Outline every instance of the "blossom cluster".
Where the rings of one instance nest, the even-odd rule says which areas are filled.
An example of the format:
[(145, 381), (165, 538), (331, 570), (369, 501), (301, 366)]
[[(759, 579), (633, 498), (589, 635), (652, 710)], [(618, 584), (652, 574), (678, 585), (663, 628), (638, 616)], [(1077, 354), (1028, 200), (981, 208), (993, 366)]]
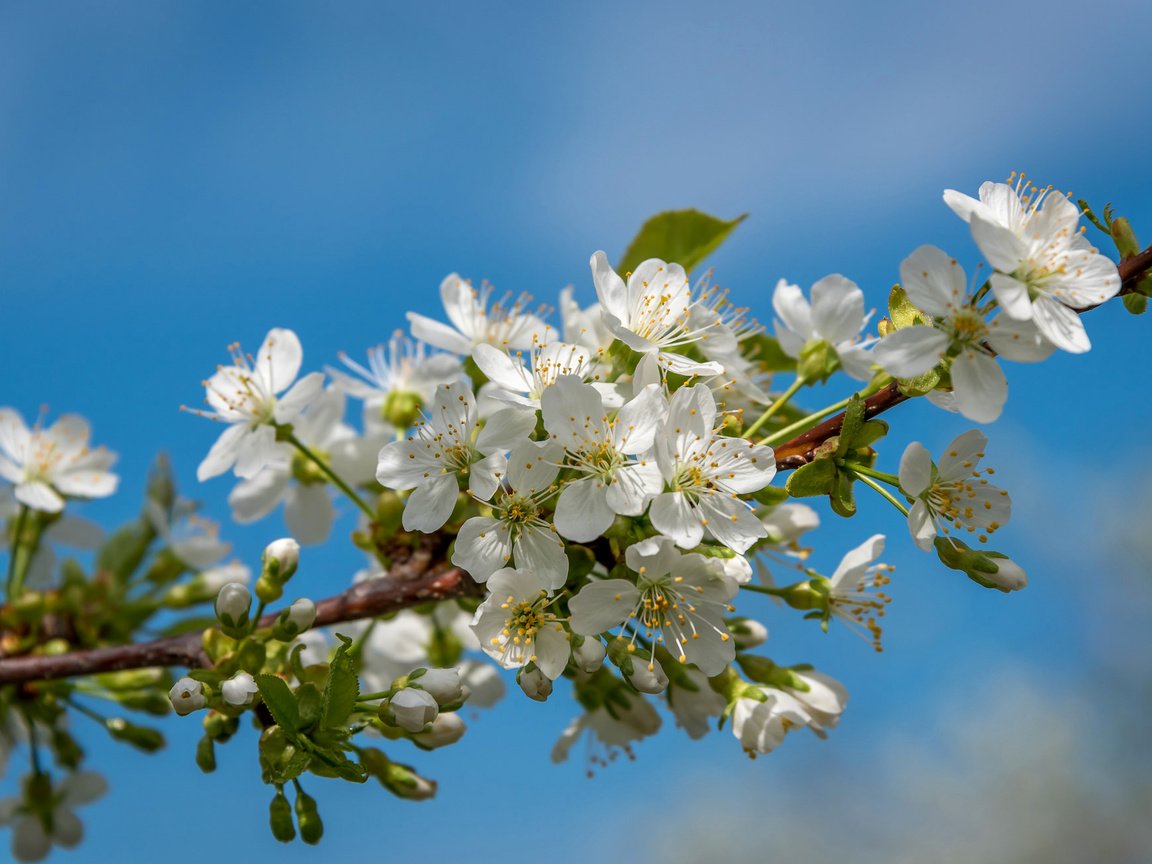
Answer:
[[(1058, 350), (1081, 354), (1090, 344), (1078, 313), (1121, 292), (1119, 271), (1077, 230), (1081, 212), (1064, 197), (1020, 179), (982, 185), (977, 199), (949, 189), (944, 202), (967, 223), (990, 271), (982, 284), (971, 283), (959, 261), (935, 246), (920, 246), (900, 264), (900, 281), (873, 333), (862, 289), (839, 273), (820, 278), (807, 292), (783, 279), (774, 287), (772, 336), (706, 275), (693, 281), (682, 264), (652, 256), (614, 269), (603, 251), (589, 259), (596, 302), (584, 307), (565, 289), (556, 323), (526, 295), (503, 295), (452, 274), (439, 286), (446, 322), (410, 311), (409, 327), (357, 360), (301, 375), (305, 352), (295, 331), (274, 327), (253, 355), (231, 346), (231, 359), (203, 382), (208, 409), (194, 411), (224, 426), (197, 470), (202, 481), (231, 472), (238, 481), (227, 498), (236, 522), (256, 523), (282, 505), (291, 536), (268, 545), (256, 581), (207, 520), (163, 483), (150, 493), (138, 534), (165, 550), (147, 572), (151, 612), (213, 602), (216, 622), (202, 638), (212, 668), (164, 680), (172, 710), (207, 715), (198, 761), (207, 771), (243, 713), (265, 708), (260, 758), (266, 781), (277, 787), (270, 818), (277, 838), (296, 836), (283, 786), (295, 782), (297, 823), (308, 843), (319, 838), (319, 815), (296, 779), (309, 763), (301, 752), (323, 753), (324, 771), (362, 781), (365, 771), (402, 797), (428, 797), (435, 786), (405, 766), (346, 742), (364, 730), (429, 749), (455, 743), (466, 731), (461, 706), (484, 707), (502, 696), (505, 669), (528, 698), (543, 702), (565, 678), (582, 709), (553, 748), (557, 762), (585, 739), (592, 764), (604, 765), (661, 728), (662, 707), (693, 739), (725, 724), (750, 756), (770, 752), (797, 728), (822, 736), (837, 724), (849, 698), (844, 684), (806, 664), (782, 665), (757, 651), (769, 640), (765, 618), (784, 604), (827, 628), (843, 625), (880, 651), (892, 568), (880, 562), (887, 539), (877, 533), (846, 553), (827, 577), (813, 566), (802, 536), (820, 523), (815, 509), (790, 499), (826, 496), (837, 515), (854, 515), (856, 484), (870, 488), (905, 517), (912, 544), (986, 587), (1013, 592), (1028, 583), (1023, 568), (986, 544), (1011, 518), (1010, 495), (991, 481), (984, 431), (962, 432), (937, 459), (918, 441), (906, 447), (894, 473), (877, 469), (878, 444), (889, 428), (867, 406), (880, 393), (922, 397), (980, 424), (997, 420), (1007, 400), (1007, 379), (997, 360), (1039, 362)], [(2, 408), (0, 420), (0, 512), (10, 529), (9, 599), (51, 585), (52, 543), (95, 546), (101, 539), (63, 509), (72, 500), (104, 497), (116, 491), (115, 454), (89, 445), (89, 425), (74, 414), (29, 427), (17, 410)], [(304, 547), (323, 543), (348, 505), (359, 513), (353, 540), (369, 559), (356, 584), (366, 593), (388, 583), (397, 555), (431, 554), (465, 575), (470, 591), (379, 619), (344, 621), (332, 632), (317, 628), (318, 604), (301, 597), (266, 619), (264, 608), (280, 602)], [(0, 821), (15, 823), (24, 860), (73, 841), (72, 816), (43, 809), (48, 801), (80, 803), (49, 785), (0, 808)], [(796, 395), (841, 371), (862, 384), (854, 395), (818, 412), (799, 408)], [(812, 440), (820, 422), (843, 408), (834, 429)], [(359, 425), (346, 419), (349, 399), (363, 406)], [(345, 751), (365, 760), (350, 768)]]

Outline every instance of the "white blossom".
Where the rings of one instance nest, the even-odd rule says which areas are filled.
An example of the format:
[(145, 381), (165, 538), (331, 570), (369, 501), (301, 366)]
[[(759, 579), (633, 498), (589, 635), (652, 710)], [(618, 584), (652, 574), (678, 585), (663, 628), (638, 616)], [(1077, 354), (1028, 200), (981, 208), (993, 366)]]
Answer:
[(600, 536), (609, 528), (617, 514), (634, 517), (642, 515), (649, 501), (663, 489), (663, 480), (658, 463), (649, 453), (660, 422), (667, 410), (660, 385), (649, 385), (611, 417), (599, 391), (571, 376), (563, 376), (543, 395), (541, 416), (552, 441), (564, 448), (567, 467), (583, 476), (563, 484), (556, 507), (555, 522), (559, 533), (575, 542), (587, 542)]
[(418, 339), (454, 354), (467, 355), (478, 345), (485, 344), (513, 348), (529, 348), (536, 340), (544, 341), (549, 327), (538, 317), (525, 311), (531, 298), (523, 294), (513, 301), (510, 294), (489, 305), (492, 293), (492, 286), (484, 285), (477, 289), (454, 273), (445, 278), (440, 287), (440, 293), (450, 326), (414, 312), (407, 312), (412, 334)]
[(86, 419), (74, 414), (61, 415), (49, 428), (42, 428), (38, 422), (32, 429), (28, 428), (21, 414), (12, 408), (0, 408), (0, 478), (14, 484), (15, 499), (22, 504), (37, 511), (57, 513), (63, 510), (65, 497), (96, 498), (111, 496), (116, 490), (119, 478), (108, 470), (116, 461), (116, 455), (103, 447), (89, 448), (90, 429)]
[(699, 739), (708, 732), (712, 718), (721, 716), (727, 704), (725, 698), (710, 687), (707, 676), (697, 669), (687, 668), (674, 679), (667, 691), (667, 699), (678, 726), (685, 729), (690, 738)]
[(882, 589), (891, 581), (888, 574), (893, 568), (887, 565), (874, 563), (885, 548), (885, 536), (874, 535), (859, 546), (846, 553), (828, 583), (828, 608), (830, 613), (844, 622), (850, 629), (868, 640), (877, 652), (882, 650), (882, 618), (891, 599)]
[[(531, 368), (526, 367), (522, 361), (523, 353), (517, 349), (514, 354), (488, 345), (477, 346), (473, 355), (476, 365), (492, 381), (485, 394), (491, 398), (530, 412), (539, 410), (543, 393), (562, 376), (572, 376), (584, 382), (597, 375), (598, 361), (596, 355), (583, 346), (561, 342), (550, 342), (543, 345), (533, 345), (529, 353)], [(610, 393), (614, 391), (602, 385)]]
[(755, 492), (769, 484), (776, 473), (774, 454), (770, 447), (755, 445), (744, 439), (720, 435), (714, 398), (706, 386), (696, 385), (678, 389), (671, 400), (667, 419), (655, 439), (655, 451), (662, 474), (670, 490), (658, 495), (651, 504), (650, 517), (657, 530), (674, 540), (681, 548), (690, 549), (700, 544), (706, 532), (718, 541), (739, 553), (745, 552), (756, 540), (766, 536), (765, 528), (739, 496)]
[(788, 731), (808, 725), (812, 718), (803, 704), (791, 694), (774, 688), (753, 686), (748, 687), (747, 694), (737, 698), (732, 714), (732, 732), (749, 756), (768, 753), (781, 743)]
[(801, 703), (809, 719), (808, 726), (818, 737), (826, 737), (826, 730), (836, 726), (848, 702), (848, 692), (842, 683), (832, 677), (813, 669), (793, 669), (792, 674), (807, 686), (807, 690), (796, 688), (785, 688), (785, 691)]
[(277, 458), (275, 425), (291, 424), (322, 389), (323, 373), (311, 373), (296, 382), (302, 361), (302, 347), (296, 334), (289, 329), (275, 328), (268, 333), (255, 358), (242, 353), (237, 343), (231, 346), (233, 365), (222, 366), (204, 383), (207, 402), (213, 411), (197, 413), (229, 424), (199, 466), (197, 476), (202, 482), (231, 469), (242, 479), (252, 479), (266, 465)]
[[(605, 324), (615, 337), (644, 356), (642, 363), (682, 375), (715, 375), (723, 372), (723, 367), (714, 361), (699, 362), (680, 352), (707, 335), (716, 321), (694, 326), (691, 320), (692, 308), (701, 301), (693, 298), (687, 275), (681, 265), (652, 258), (641, 262), (626, 282), (609, 266), (605, 253), (598, 251), (592, 256), (590, 264)], [(636, 377), (645, 378), (645, 373), (638, 369)]]
[(874, 360), (891, 374), (901, 378), (916, 377), (927, 372), (951, 354), (956, 354), (950, 369), (957, 410), (975, 422), (991, 422), (999, 417), (1007, 396), (1007, 380), (994, 355), (1021, 362), (1040, 362), (1052, 353), (1053, 347), (1043, 336), (1032, 321), (1017, 321), (1003, 313), (986, 322), (987, 315), (975, 305), (963, 270), (954, 259), (938, 248), (926, 245), (920, 247), (901, 263), (902, 285), (909, 298), (918, 308), (933, 318), (930, 326), (918, 325), (903, 328), (884, 337), (873, 352)]
[(869, 347), (873, 344), (872, 340), (861, 341), (860, 335), (870, 316), (864, 313), (864, 294), (855, 283), (839, 274), (832, 274), (814, 283), (811, 290), (811, 305), (805, 298), (799, 286), (780, 279), (773, 294), (773, 307), (776, 313), (775, 330), (781, 349), (791, 357), (799, 359), (806, 346), (821, 342), (827, 343), (836, 354), (845, 373), (860, 380), (867, 380), (871, 377)]
[[(41, 860), (49, 854), (53, 845), (65, 848), (73, 848), (83, 840), (83, 825), (73, 811), (75, 807), (97, 800), (105, 794), (108, 787), (103, 777), (95, 772), (82, 771), (68, 775), (50, 790), (50, 801), (27, 801), (22, 797), (12, 797), (0, 801), (0, 826), (12, 826), (11, 848), (14, 859), (23, 862), (33, 862)], [(50, 828), (46, 828), (40, 814), (46, 803), (51, 810)]]
[(565, 762), (573, 746), (587, 736), (590, 762), (604, 768), (621, 753), (633, 758), (632, 743), (656, 733), (661, 725), (660, 716), (645, 698), (620, 687), (608, 696), (606, 703), (576, 717), (562, 733), (551, 753), (552, 762)]
[(492, 494), (476, 496), (492, 502), (492, 516), (473, 516), (462, 525), (456, 540), (452, 563), (466, 570), (477, 582), (484, 582), (493, 574), (511, 563), (518, 569), (532, 571), (544, 587), (557, 588), (564, 584), (568, 571), (568, 561), (563, 544), (546, 518), (544, 503), (556, 493), (555, 483), (562, 454), (561, 448), (553, 443), (528, 441), (511, 451), (504, 483)]
[(1080, 211), (1070, 200), (1049, 188), (1037, 189), (1021, 174), (1014, 184), (986, 182), (980, 186), (979, 201), (954, 190), (945, 190), (944, 200), (961, 218), (970, 223), (973, 238), (996, 272), (990, 278), (992, 289), (1006, 315), (1022, 321), (1033, 321), (1042, 334), (1057, 347), (1078, 354), (1090, 349), (1090, 342), (1076, 309), (1104, 302), (1117, 294), (1122, 286), (1115, 264), (1096, 250), (1078, 230)]
[(724, 616), (734, 610), (730, 602), (738, 591), (736, 582), (725, 576), (715, 560), (696, 553), (684, 554), (677, 550), (672, 540), (666, 537), (654, 537), (629, 546), (625, 553), (626, 564), (637, 576), (636, 582), (615, 578), (596, 581), (584, 586), (570, 602), (572, 632), (586, 636), (597, 635), (620, 626), (633, 649), (640, 636), (650, 644), (663, 645), (682, 663), (691, 662), (708, 676), (719, 674), (735, 657), (735, 646), (724, 622)]
[(458, 478), (466, 478), (472, 495), (485, 500), (494, 495), (507, 468), (504, 452), (527, 437), (535, 424), (535, 415), (510, 409), (493, 414), (476, 437), (477, 414), (475, 398), (469, 389), (458, 383), (438, 386), (428, 420), (417, 425), (414, 433), (405, 440), (390, 443), (380, 451), (376, 477), (383, 486), (401, 491), (414, 489), (406, 503), (402, 519), (405, 530), (429, 533), (443, 527), (455, 506), (459, 489)]
[(487, 583), (489, 594), (477, 610), (472, 626), (482, 649), (505, 669), (517, 669), (533, 662), (548, 679), (556, 679), (563, 673), (570, 655), (569, 636), (552, 607), (554, 601), (547, 587), (536, 573), (525, 570), (501, 569), (491, 575)]
[(992, 485), (984, 475), (993, 473), (993, 469), (977, 469), (987, 443), (987, 437), (978, 430), (971, 430), (954, 439), (940, 459), (938, 465), (934, 465), (928, 450), (918, 442), (910, 443), (900, 461), (899, 476), (901, 490), (914, 501), (908, 515), (909, 530), (918, 547), (929, 552), (938, 533), (947, 535), (953, 526), (977, 534), (982, 543), (1010, 519), (1011, 501), (1007, 491)]

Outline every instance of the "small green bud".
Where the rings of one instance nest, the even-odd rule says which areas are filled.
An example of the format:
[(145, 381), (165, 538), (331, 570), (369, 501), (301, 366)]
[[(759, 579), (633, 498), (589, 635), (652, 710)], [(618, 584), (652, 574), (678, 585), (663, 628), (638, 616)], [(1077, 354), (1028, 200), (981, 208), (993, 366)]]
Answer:
[(216, 770), (215, 743), (208, 735), (201, 737), (197, 745), (195, 756), (196, 763), (202, 772), (207, 773), (212, 773)]
[(279, 842), (288, 843), (295, 839), (296, 835), (291, 806), (283, 791), (278, 789), (270, 805), (269, 811), (270, 827), (273, 835)]
[(283, 594), (283, 586), (279, 583), (262, 575), (257, 581), (255, 587), (255, 592), (258, 599), (266, 605), (274, 602), (280, 599)]
[(422, 400), (419, 394), (414, 392), (397, 390), (390, 392), (381, 408), (381, 418), (397, 429), (402, 430), (408, 429), (419, 418), (422, 405)]
[(116, 700), (126, 709), (143, 712), (156, 716), (165, 716), (172, 706), (161, 690), (140, 690), (132, 692), (125, 692), (117, 695)]
[(111, 718), (104, 724), (113, 739), (129, 744), (142, 752), (151, 753), (162, 749), (166, 743), (163, 734), (158, 730), (134, 724), (122, 718)]
[(398, 797), (410, 800), (426, 800), (431, 798), (435, 795), (437, 788), (436, 782), (423, 777), (410, 766), (394, 762), (388, 762), (381, 772), (375, 775), (386, 788)]
[(1126, 310), (1132, 314), (1139, 315), (1144, 313), (1147, 307), (1147, 297), (1142, 294), (1127, 294), (1121, 298)]
[(1111, 221), (1110, 232), (1122, 260), (1133, 257), (1140, 252), (1140, 247), (1138, 242), (1129, 222), (1126, 218), (1120, 217)]
[(306, 844), (315, 845), (319, 842), (323, 835), (323, 825), (315, 799), (306, 793), (302, 789), (298, 789), (295, 804), (295, 810), (297, 821), (299, 825), (301, 838)]

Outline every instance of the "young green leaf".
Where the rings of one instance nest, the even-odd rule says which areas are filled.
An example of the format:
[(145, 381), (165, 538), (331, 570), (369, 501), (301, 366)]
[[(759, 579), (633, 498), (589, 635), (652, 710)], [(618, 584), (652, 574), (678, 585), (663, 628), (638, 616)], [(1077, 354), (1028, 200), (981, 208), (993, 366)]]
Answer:
[(641, 262), (650, 258), (660, 258), (666, 261), (678, 263), (688, 272), (719, 247), (732, 231), (747, 217), (746, 213), (730, 221), (725, 221), (693, 209), (661, 212), (647, 220), (628, 248), (616, 269), (622, 274), (634, 271)]
[(290, 734), (295, 736), (300, 730), (300, 715), (295, 696), (284, 680), (274, 675), (262, 674), (254, 677), (261, 696), (277, 724)]

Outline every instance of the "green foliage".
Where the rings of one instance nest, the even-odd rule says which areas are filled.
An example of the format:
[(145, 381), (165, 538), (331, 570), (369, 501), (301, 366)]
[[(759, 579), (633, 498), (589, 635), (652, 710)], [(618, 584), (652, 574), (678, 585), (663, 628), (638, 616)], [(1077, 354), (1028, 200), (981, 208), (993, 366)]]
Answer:
[(623, 274), (634, 271), (641, 262), (650, 258), (660, 258), (666, 261), (678, 263), (689, 273), (710, 254), (715, 251), (736, 227), (746, 218), (744, 214), (730, 221), (725, 221), (693, 209), (661, 212), (645, 222), (617, 266), (617, 272)]

